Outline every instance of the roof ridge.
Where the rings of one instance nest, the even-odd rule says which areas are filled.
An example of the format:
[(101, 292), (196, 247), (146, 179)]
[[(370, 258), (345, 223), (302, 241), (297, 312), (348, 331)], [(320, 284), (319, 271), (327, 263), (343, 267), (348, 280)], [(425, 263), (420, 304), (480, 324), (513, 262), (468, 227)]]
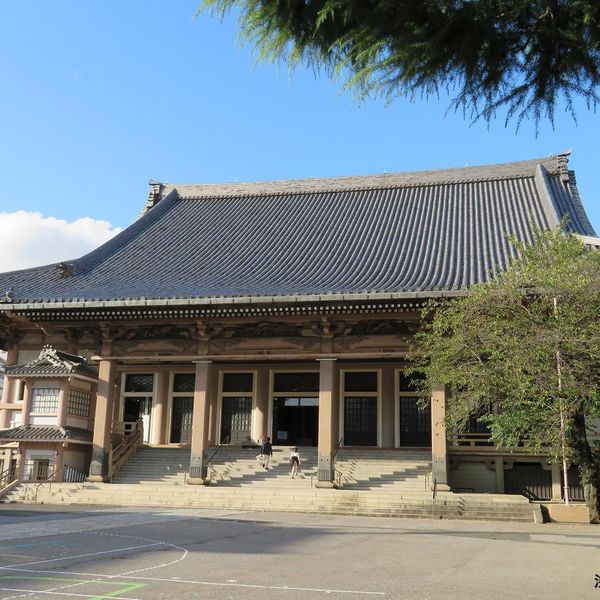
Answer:
[(443, 169), (318, 178), (274, 180), (251, 182), (203, 183), (161, 183), (161, 194), (167, 195), (175, 190), (180, 199), (222, 198), (260, 195), (265, 196), (287, 194), (292, 193), (296, 194), (326, 192), (340, 192), (358, 190), (387, 189), (402, 187), (417, 187), (491, 180), (501, 180), (534, 177), (537, 165), (541, 164), (552, 174), (562, 173), (567, 168), (569, 153), (565, 153), (520, 161)]

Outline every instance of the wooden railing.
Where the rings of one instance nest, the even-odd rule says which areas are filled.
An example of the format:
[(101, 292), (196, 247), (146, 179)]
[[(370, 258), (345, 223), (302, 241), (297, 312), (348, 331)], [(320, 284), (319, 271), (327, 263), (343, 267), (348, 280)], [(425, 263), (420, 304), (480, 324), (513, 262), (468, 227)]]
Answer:
[[(343, 443), (343, 436), (339, 438), (339, 439), (332, 456), (332, 463), (334, 470), (334, 476), (337, 481), (337, 485), (338, 489), (341, 489), (343, 485), (343, 479), (346, 480), (346, 478), (343, 472), (337, 469), (336, 464), (337, 454)], [(311, 481), (311, 488), (312, 486), (312, 479)]]
[(449, 436), (449, 448), (459, 448), (463, 449), (467, 448), (484, 447), (489, 447), (494, 448), (494, 444), (491, 438), (491, 433), (454, 433)]
[(116, 435), (125, 436), (129, 435), (135, 432), (137, 428), (141, 426), (142, 422), (141, 420), (137, 421), (113, 421), (112, 423), (111, 432)]
[(437, 497), (437, 481), (435, 477), (432, 472), (432, 520), (436, 519), (435, 518), (436, 499)]
[(37, 504), (38, 500), (37, 501), (39, 489), (43, 484), (49, 484), (49, 489), (51, 489), (52, 482), (60, 481), (60, 475), (62, 472), (62, 468), (55, 468), (46, 478), (35, 486), (34, 504)]
[(17, 480), (17, 470), (16, 465), (12, 465), (0, 473), (0, 491), (12, 483)]
[(63, 468), (63, 474), (62, 481), (66, 483), (77, 483), (84, 482), (87, 478), (86, 474), (71, 466), (65, 465)]
[(117, 474), (119, 467), (128, 460), (143, 443), (143, 426), (140, 420), (134, 431), (130, 434), (125, 436), (124, 439), (111, 450), (111, 463), (110, 478), (111, 480)]
[[(500, 450), (491, 438), (491, 433), (451, 433), (448, 438), (448, 450), (455, 452), (492, 452)], [(511, 452), (525, 452), (524, 444), (520, 444), (519, 447), (512, 449)]]

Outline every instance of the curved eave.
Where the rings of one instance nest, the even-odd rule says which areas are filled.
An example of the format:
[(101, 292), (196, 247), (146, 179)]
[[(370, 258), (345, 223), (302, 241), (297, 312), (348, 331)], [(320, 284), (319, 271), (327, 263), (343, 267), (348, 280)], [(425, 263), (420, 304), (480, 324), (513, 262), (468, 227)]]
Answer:
[(25, 371), (7, 371), (3, 374), (8, 378), (21, 379), (35, 378), (52, 379), (75, 379), (92, 383), (96, 383), (99, 379), (91, 375), (87, 375), (64, 372)]
[(273, 296), (231, 297), (205, 298), (176, 298), (156, 299), (77, 301), (1, 304), (0, 311), (14, 311), (48, 309), (137, 308), (142, 307), (173, 306), (181, 307), (190, 306), (255, 305), (301, 303), (318, 302), (349, 302), (395, 300), (425, 300), (434, 298), (457, 297), (466, 295), (469, 290), (451, 290), (443, 291), (380, 292), (347, 294), (305, 295)]

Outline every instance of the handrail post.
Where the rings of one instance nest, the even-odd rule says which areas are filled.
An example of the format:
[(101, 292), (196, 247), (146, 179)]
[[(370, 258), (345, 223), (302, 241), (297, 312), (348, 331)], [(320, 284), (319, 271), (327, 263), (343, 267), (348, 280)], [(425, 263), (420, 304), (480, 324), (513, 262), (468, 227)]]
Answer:
[(57, 469), (50, 474), (47, 478), (36, 486), (35, 491), (34, 500), (34, 504), (37, 504), (37, 500), (39, 488), (44, 484), (49, 482), (49, 489), (51, 492), (51, 488), (52, 478), (59, 473), (62, 472), (62, 468), (58, 469)]
[(213, 460), (217, 454), (220, 450), (222, 446), (227, 445), (230, 441), (230, 436), (228, 435), (220, 442), (213, 453), (208, 460), (206, 464), (207, 468), (210, 467)]

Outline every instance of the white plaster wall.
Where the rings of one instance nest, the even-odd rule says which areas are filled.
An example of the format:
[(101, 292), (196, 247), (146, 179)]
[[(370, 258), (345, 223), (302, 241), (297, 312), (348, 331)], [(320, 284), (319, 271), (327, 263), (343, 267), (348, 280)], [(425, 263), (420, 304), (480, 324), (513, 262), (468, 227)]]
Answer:
[(83, 391), (90, 391), (91, 389), (91, 384), (88, 382), (83, 381), (75, 379), (73, 379), (70, 383), (71, 390), (72, 389), (77, 389)]
[(45, 380), (41, 379), (38, 380), (34, 380), (33, 388), (36, 389), (43, 388), (47, 388), (60, 389), (60, 379), (47, 379)]
[(88, 418), (84, 417), (70, 416), (68, 415), (66, 419), (66, 426), (84, 429), (88, 429)]
[(57, 425), (57, 419), (56, 415), (49, 415), (47, 416), (30, 416), (30, 425)]
[(18, 411), (12, 411), (11, 410), (12, 414), (10, 418), (10, 424), (9, 422), (10, 427), (17, 427), (21, 425), (22, 423), (22, 413), (19, 409)]

